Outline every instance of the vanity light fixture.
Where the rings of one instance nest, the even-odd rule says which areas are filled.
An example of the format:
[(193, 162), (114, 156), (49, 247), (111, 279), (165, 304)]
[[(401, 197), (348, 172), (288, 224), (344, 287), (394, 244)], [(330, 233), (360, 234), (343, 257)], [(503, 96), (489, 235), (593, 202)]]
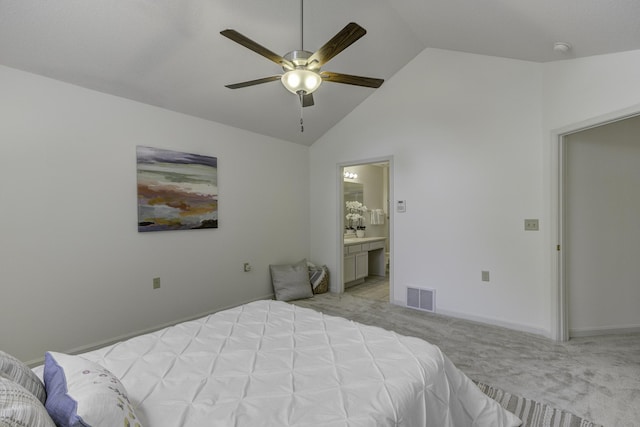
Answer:
[(358, 175), (357, 174), (352, 172), (344, 171), (344, 178), (347, 179), (357, 179)]

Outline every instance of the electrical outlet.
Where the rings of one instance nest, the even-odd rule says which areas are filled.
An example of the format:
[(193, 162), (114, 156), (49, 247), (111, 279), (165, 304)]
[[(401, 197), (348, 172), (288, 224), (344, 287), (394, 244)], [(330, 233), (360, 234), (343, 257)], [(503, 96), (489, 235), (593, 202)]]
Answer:
[(251, 267), (250, 263), (246, 262), (244, 264), (244, 272), (249, 272), (251, 271)]
[(481, 274), (481, 280), (484, 282), (489, 282), (490, 280), (490, 272), (488, 271), (482, 271)]
[(160, 278), (158, 277), (154, 278), (153, 279), (153, 289), (159, 289), (161, 287)]
[(539, 229), (539, 220), (537, 219), (525, 219), (524, 222), (524, 229), (527, 231), (538, 231)]

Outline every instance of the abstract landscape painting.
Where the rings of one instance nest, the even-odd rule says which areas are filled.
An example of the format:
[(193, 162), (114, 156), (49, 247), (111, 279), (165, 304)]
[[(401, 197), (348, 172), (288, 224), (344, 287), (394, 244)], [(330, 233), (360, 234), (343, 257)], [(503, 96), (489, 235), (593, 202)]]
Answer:
[(138, 223), (138, 232), (154, 231), (218, 228), (218, 196), (217, 173), (217, 158), (149, 147), (136, 146), (137, 159)]

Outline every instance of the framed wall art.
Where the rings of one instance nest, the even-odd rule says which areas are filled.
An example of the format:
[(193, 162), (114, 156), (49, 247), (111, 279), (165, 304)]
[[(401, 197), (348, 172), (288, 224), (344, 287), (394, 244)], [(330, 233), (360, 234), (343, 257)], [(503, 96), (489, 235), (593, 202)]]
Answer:
[(218, 228), (218, 196), (217, 173), (217, 157), (213, 157), (142, 146), (136, 146), (137, 162), (138, 232), (174, 230)]

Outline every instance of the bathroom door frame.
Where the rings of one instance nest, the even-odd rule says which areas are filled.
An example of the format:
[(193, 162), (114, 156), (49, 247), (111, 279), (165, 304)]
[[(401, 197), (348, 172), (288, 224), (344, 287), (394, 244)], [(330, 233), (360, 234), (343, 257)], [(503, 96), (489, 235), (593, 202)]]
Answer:
[(336, 214), (338, 219), (335, 235), (336, 239), (337, 255), (336, 264), (338, 267), (336, 273), (338, 286), (336, 290), (339, 293), (344, 293), (344, 277), (343, 273), (344, 265), (344, 243), (343, 239), (345, 222), (343, 202), (344, 204), (344, 169), (350, 167), (378, 163), (388, 163), (388, 196), (387, 206), (389, 226), (389, 250), (390, 254), (389, 265), (389, 294), (390, 302), (393, 303), (394, 299), (394, 255), (395, 251), (394, 246), (394, 213), (393, 209), (394, 191), (394, 170), (393, 155), (374, 158), (369, 158), (337, 163), (336, 172), (336, 191), (337, 197), (336, 204), (337, 210)]

